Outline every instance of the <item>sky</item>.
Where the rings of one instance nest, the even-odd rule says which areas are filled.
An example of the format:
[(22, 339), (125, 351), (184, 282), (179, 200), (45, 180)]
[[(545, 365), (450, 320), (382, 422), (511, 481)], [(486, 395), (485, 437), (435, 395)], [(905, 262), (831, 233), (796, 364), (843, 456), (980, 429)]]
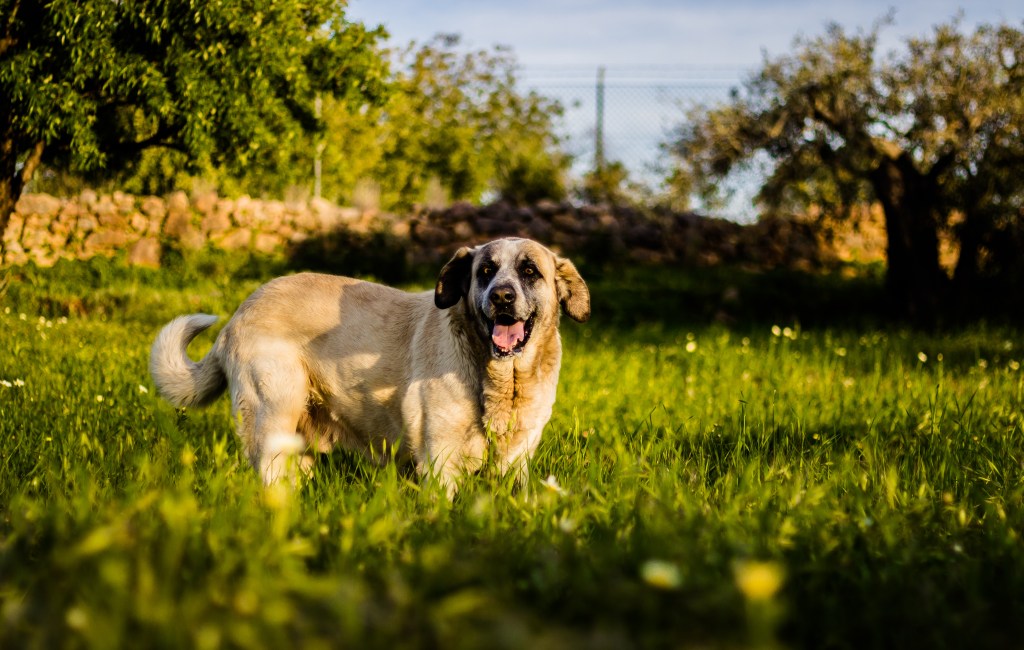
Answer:
[(396, 44), (423, 42), (438, 33), (459, 33), (468, 45), (484, 49), (496, 44), (511, 45), (523, 66), (633, 66), (665, 65), (707, 67), (755, 67), (762, 59), (762, 50), (776, 55), (787, 51), (796, 35), (819, 35), (830, 21), (850, 29), (867, 28), (891, 9), (895, 11), (895, 24), (883, 31), (883, 43), (896, 46), (903, 36), (926, 34), (935, 23), (943, 22), (962, 11), (965, 25), (1008, 21), (1018, 25), (1024, 20), (1024, 2), (1017, 0), (915, 0), (896, 2), (882, 0), (836, 1), (806, 0), (591, 0), (349, 0), (348, 17), (370, 25), (383, 24)]
[[(594, 166), (597, 137), (596, 80), (599, 65), (607, 68), (602, 135), (608, 158), (626, 163), (632, 178), (655, 186), (664, 176), (665, 156), (659, 146), (669, 140), (686, 109), (694, 104), (722, 102), (747, 74), (757, 69), (766, 55), (777, 56), (790, 52), (795, 38), (820, 36), (831, 22), (838, 23), (849, 31), (868, 30), (892, 10), (894, 22), (880, 31), (880, 50), (897, 49), (907, 37), (927, 36), (933, 27), (960, 15), (966, 31), (984, 23), (1010, 23), (1024, 28), (1024, 0), (842, 0), (494, 0), (349, 0), (347, 16), (370, 26), (383, 25), (389, 33), (391, 46), (403, 47), (411, 41), (423, 43), (440, 33), (459, 34), (465, 48), (488, 49), (496, 45), (511, 46), (521, 67), (521, 85), (560, 101), (566, 110), (559, 128), (566, 148), (575, 160), (573, 170), (578, 177)], [(755, 217), (751, 201), (757, 182), (740, 178), (738, 193), (725, 216), (743, 221)]]

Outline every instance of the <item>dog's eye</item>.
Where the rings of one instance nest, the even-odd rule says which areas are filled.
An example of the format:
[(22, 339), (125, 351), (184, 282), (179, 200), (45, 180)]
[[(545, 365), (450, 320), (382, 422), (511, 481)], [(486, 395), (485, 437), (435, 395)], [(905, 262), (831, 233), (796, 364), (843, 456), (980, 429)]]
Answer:
[(532, 264), (527, 263), (523, 265), (520, 270), (521, 274), (526, 277), (535, 277), (539, 274), (537, 268)]
[(494, 267), (487, 265), (480, 268), (480, 273), (485, 276), (493, 275), (494, 271)]

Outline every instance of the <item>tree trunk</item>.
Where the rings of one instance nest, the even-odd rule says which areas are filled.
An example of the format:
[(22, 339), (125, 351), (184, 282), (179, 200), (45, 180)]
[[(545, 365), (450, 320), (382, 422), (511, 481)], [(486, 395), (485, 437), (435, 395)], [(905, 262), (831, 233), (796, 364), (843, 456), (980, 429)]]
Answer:
[(31, 179), (40, 163), (44, 149), (43, 141), (35, 144), (23, 163), (19, 171), (18, 166), (18, 153), (15, 148), (13, 141), (7, 140), (0, 147), (0, 252), (3, 251), (3, 235), (6, 231), (11, 216), (25, 186)]
[(6, 231), (11, 216), (15, 207), (17, 199), (12, 196), (12, 180), (6, 176), (0, 179), (0, 253), (4, 251), (3, 235)]
[(884, 210), (887, 235), (887, 258), (888, 264), (886, 282), (889, 297), (897, 313), (921, 325), (932, 325), (936, 321), (946, 279), (939, 262), (937, 206), (938, 190), (932, 178), (919, 172), (908, 154), (904, 153), (895, 159), (886, 158), (873, 173), (871, 179), (876, 195)]

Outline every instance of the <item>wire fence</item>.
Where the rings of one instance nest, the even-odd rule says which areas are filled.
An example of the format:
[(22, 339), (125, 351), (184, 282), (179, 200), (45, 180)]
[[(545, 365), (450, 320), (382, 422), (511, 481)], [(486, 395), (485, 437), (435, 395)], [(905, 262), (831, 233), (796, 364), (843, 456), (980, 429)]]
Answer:
[(671, 140), (672, 132), (684, 123), (688, 110), (698, 105), (718, 103), (727, 99), (731, 90), (740, 84), (745, 71), (735, 68), (696, 68), (669, 66), (620, 67), (599, 67), (530, 66), (522, 69), (521, 78), (524, 88), (559, 101), (565, 110), (560, 130), (566, 151), (574, 157), (573, 173), (580, 175), (595, 168), (599, 161), (623, 163), (633, 179), (655, 187), (664, 176), (668, 161), (663, 146)]

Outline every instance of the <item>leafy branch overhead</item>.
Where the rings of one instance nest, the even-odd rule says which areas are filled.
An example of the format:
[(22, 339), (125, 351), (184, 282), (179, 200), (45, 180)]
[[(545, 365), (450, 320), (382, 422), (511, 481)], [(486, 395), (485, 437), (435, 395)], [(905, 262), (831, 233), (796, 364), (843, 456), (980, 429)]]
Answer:
[(0, 0), (0, 163), (0, 226), (4, 226), (15, 200), (39, 163), (84, 172), (103, 169), (105, 173), (131, 165), (148, 147), (159, 146), (181, 151), (194, 166), (208, 162), (240, 170), (252, 164), (278, 164), (277, 145), (321, 127), (314, 109), (314, 98), (321, 93), (354, 105), (381, 103), (386, 95), (387, 67), (375, 46), (382, 33), (344, 20), (344, 2), (334, 0), (258, 2), (231, 0), (215, 3), (192, 3), (179, 0), (72, 1)]

